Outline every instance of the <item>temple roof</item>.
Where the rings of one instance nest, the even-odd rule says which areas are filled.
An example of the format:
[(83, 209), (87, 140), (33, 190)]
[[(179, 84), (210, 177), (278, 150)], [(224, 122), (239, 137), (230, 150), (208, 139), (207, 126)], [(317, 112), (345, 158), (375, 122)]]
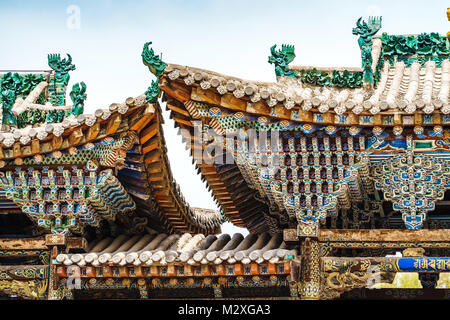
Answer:
[[(125, 102), (111, 104), (109, 108), (96, 110), (93, 114), (75, 114), (74, 107), (63, 104), (53, 105), (50, 99), (42, 100), (41, 96), (49, 97), (48, 79), (35, 78), (31, 89), (16, 98), (11, 110), (13, 120), (17, 119), (17, 123), (2, 126), (0, 133), (1, 150), (0, 155), (0, 166), (4, 172), (24, 165), (29, 166), (54, 165), (68, 163), (82, 165), (93, 157), (94, 162), (98, 161), (102, 168), (114, 168), (118, 179), (126, 192), (131, 195), (136, 205), (136, 212), (130, 215), (139, 221), (143, 218), (151, 224), (157, 221), (153, 228), (170, 232), (202, 232), (207, 234), (220, 232), (221, 216), (218, 211), (190, 208), (184, 198), (178, 185), (172, 175), (168, 158), (162, 126), (163, 120), (158, 103), (148, 103), (144, 94), (135, 98), (127, 98)], [(16, 207), (12, 201), (4, 198), (0, 206), (2, 210), (13, 211)], [(20, 83), (19, 87), (23, 87), (24, 83), (19, 73), (10, 74), (2, 78)], [(59, 113), (59, 117), (49, 118), (49, 114)], [(129, 229), (136, 223), (130, 221)]]
[[(235, 98), (246, 100), (253, 103), (263, 103), (269, 107), (281, 105), (288, 110), (299, 108), (304, 111), (316, 110), (321, 113), (332, 112), (338, 114), (349, 112), (356, 114), (377, 114), (381, 112), (397, 111), (397, 113), (412, 114), (418, 109), (422, 109), (426, 113), (431, 113), (436, 109), (445, 114), (450, 113), (449, 99), (450, 95), (450, 59), (444, 59), (439, 68), (432, 60), (422, 67), (419, 63), (415, 62), (408, 68), (403, 61), (396, 61), (392, 67), (388, 61), (384, 62), (379, 81), (375, 89), (369, 88), (338, 88), (323, 86), (316, 86), (306, 83), (302, 83), (301, 79), (286, 77), (279, 77), (278, 83), (271, 83), (246, 80), (219, 74), (211, 71), (172, 64), (168, 64), (163, 75), (171, 81), (180, 80), (190, 87), (199, 87), (203, 90), (211, 90), (221, 96), (232, 94)], [(291, 67), (292, 70), (316, 70), (328, 73), (336, 69), (331, 68), (325, 69), (299, 67)]]
[[(440, 113), (445, 115), (450, 113), (450, 47), (448, 38), (437, 33), (425, 33), (417, 35), (389, 35), (384, 33), (380, 36), (375, 35), (381, 27), (381, 17), (370, 17), (367, 23), (360, 18), (352, 33), (359, 36), (358, 41), (361, 51), (362, 68), (327, 68), (289, 65), (295, 58), (294, 45), (282, 45), (278, 51), (275, 44), (270, 50), (269, 63), (274, 64), (277, 82), (261, 82), (242, 79), (202, 69), (163, 62), (151, 51), (151, 58), (143, 53), (144, 63), (160, 77), (159, 86), (168, 93), (166, 84), (178, 82), (185, 86), (201, 90), (197, 95), (191, 94), (191, 99), (196, 100), (205, 90), (209, 99), (202, 99), (207, 103), (241, 111), (248, 109), (245, 104), (254, 106), (255, 113), (267, 114), (261, 110), (277, 109), (269, 115), (304, 122), (321, 122), (315, 120), (314, 113), (340, 116), (365, 115), (390, 114), (403, 115)], [(177, 96), (183, 103), (190, 98), (181, 94)], [(242, 100), (242, 107), (237, 103), (225, 103)], [(314, 114), (308, 118), (305, 113)], [(157, 65), (156, 71), (152, 64)]]
[(220, 264), (224, 262), (229, 264), (238, 263), (247, 264), (251, 262), (256, 263), (270, 262), (274, 263), (283, 261), (286, 255), (292, 258), (297, 255), (297, 251), (289, 247), (283, 240), (281, 234), (272, 235), (265, 233), (258, 235), (250, 234), (245, 237), (238, 233), (233, 235), (223, 234), (219, 236), (198, 234), (192, 235), (187, 233), (182, 235), (152, 234), (129, 236), (122, 235), (116, 238), (106, 238), (90, 242), (86, 253), (68, 254), (61, 254), (57, 256), (58, 263), (67, 265), (76, 264), (81, 266), (88, 265), (98, 266), (103, 265), (115, 265), (119, 266), (130, 265), (138, 266), (163, 265), (170, 263), (185, 263), (190, 265), (209, 264)]
[[(352, 32), (357, 36), (361, 54), (361, 68), (325, 68), (289, 65), (295, 58), (294, 45), (282, 45), (278, 51), (274, 45), (270, 49), (269, 63), (274, 64), (277, 82), (263, 82), (247, 80), (193, 67), (163, 62), (146, 43), (142, 53), (143, 62), (158, 79), (152, 83), (152, 96), (157, 97), (160, 89), (177, 127), (189, 131), (182, 139), (190, 146), (194, 160), (228, 219), (236, 225), (246, 227), (252, 232), (279, 232), (299, 216), (294, 214), (302, 195), (307, 194), (305, 204), (311, 201), (313, 207), (328, 210), (322, 197), (315, 205), (315, 192), (296, 190), (297, 183), (318, 180), (317, 162), (335, 151), (340, 154), (342, 146), (365, 175), (349, 181), (347, 172), (336, 175), (321, 173), (320, 180), (325, 194), (331, 193), (339, 198), (339, 206), (334, 200), (326, 203), (331, 206), (349, 209), (352, 204), (361, 200), (346, 187), (340, 189), (336, 185), (342, 183), (352, 185), (357, 181), (368, 179), (365, 166), (390, 157), (398, 151), (406, 149), (406, 143), (400, 142), (403, 132), (412, 132), (418, 140), (442, 136), (443, 126), (450, 125), (450, 47), (448, 38), (437, 33), (413, 35), (375, 35), (381, 27), (381, 17), (370, 17), (367, 23), (360, 18)], [(282, 149), (296, 174), (283, 168), (266, 175), (260, 158), (250, 151), (250, 135), (246, 136), (248, 130), (263, 132), (281, 132)], [(218, 135), (239, 134), (243, 141), (230, 146), (213, 139), (192, 138), (200, 121), (202, 130), (214, 129)], [(204, 163), (197, 150), (205, 151), (208, 144), (217, 146), (212, 164)], [(235, 162), (224, 165), (220, 160), (231, 154)], [(371, 154), (363, 161), (370, 161), (363, 165), (357, 154)], [(380, 137), (387, 140), (380, 145), (371, 143)], [(430, 148), (419, 150), (422, 142), (417, 141), (417, 152), (427, 152)], [(304, 161), (292, 164), (291, 160), (293, 156)], [(369, 179), (367, 192), (372, 195), (373, 191)], [(338, 211), (332, 211), (322, 216), (336, 215)], [(222, 172), (231, 172), (233, 180)], [(428, 135), (421, 134), (426, 130), (432, 129)], [(296, 180), (290, 189), (290, 179)], [(238, 198), (244, 193), (245, 202)], [(281, 208), (287, 208), (288, 216)], [(347, 140), (348, 146), (340, 145)], [(322, 149), (327, 155), (321, 154)]]

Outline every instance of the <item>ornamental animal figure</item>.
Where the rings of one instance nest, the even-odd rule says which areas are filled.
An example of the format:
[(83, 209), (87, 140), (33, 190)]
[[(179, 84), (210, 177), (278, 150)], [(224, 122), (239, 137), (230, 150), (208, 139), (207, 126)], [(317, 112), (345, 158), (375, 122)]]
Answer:
[(289, 70), (288, 65), (294, 60), (295, 56), (295, 49), (293, 45), (289, 45), (283, 44), (280, 51), (275, 50), (276, 46), (275, 44), (270, 48), (271, 56), (268, 57), (268, 62), (275, 65), (275, 72), (277, 76), (281, 76), (296, 77), (296, 72), (292, 70)]
[(163, 72), (166, 66), (166, 63), (162, 61), (162, 57), (155, 55), (154, 50), (148, 47), (153, 43), (151, 42), (146, 42), (144, 45), (143, 50), (141, 55), (143, 60), (143, 63), (147, 66), (148, 66), (150, 70), (155, 76), (159, 77)]
[(380, 30), (382, 18), (380, 17), (369, 17), (368, 22), (363, 21), (361, 16), (356, 23), (357, 27), (352, 29), (352, 33), (355, 35), (359, 35), (358, 41), (361, 51), (362, 64), (363, 72), (363, 81), (366, 83), (373, 83), (373, 74), (371, 69), (372, 63), (371, 49), (372, 47), (372, 37)]
[(73, 103), (73, 106), (71, 112), (74, 115), (78, 115), (83, 114), (84, 110), (84, 101), (87, 97), (86, 92), (86, 86), (84, 82), (80, 82), (82, 83), (77, 83), (73, 85), (72, 90), (70, 93), (70, 97)]
[(382, 17), (369, 17), (368, 22), (363, 21), (361, 16), (356, 23), (357, 27), (352, 29), (352, 33), (355, 35), (360, 35), (360, 38), (358, 39), (358, 43), (360, 47), (370, 44), (371, 44), (372, 36), (376, 34), (381, 28), (381, 25)]
[(158, 77), (157, 80), (151, 82), (151, 87), (150, 85), (145, 93), (145, 94), (147, 102), (151, 103), (155, 103), (157, 100), (159, 96), (160, 92), (160, 90), (158, 86)]
[(23, 81), (22, 77), (18, 74), (9, 72), (3, 76), (0, 82), (1, 97), (2, 107), (2, 124), (11, 125), (16, 125), (17, 121), (12, 111), (12, 108), (15, 102), (15, 101), (21, 90)]
[(68, 58), (67, 59), (65, 58), (61, 60), (60, 54), (49, 54), (48, 57), (48, 63), (50, 67), (54, 70), (55, 70), (55, 82), (63, 83), (66, 87), (68, 83), (70, 78), (69, 71), (75, 70), (75, 66), (72, 62), (72, 58), (71, 58), (70, 54), (67, 54)]

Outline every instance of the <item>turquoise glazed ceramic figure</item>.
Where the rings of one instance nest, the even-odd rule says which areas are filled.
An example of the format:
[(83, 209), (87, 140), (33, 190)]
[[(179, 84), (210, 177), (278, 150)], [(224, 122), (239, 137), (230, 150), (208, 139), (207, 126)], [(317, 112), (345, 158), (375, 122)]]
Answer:
[(294, 46), (292, 45), (287, 45), (283, 44), (280, 51), (275, 50), (276, 46), (275, 44), (270, 48), (271, 56), (268, 57), (268, 62), (275, 65), (275, 72), (277, 76), (281, 76), (296, 77), (297, 75), (295, 71), (289, 69), (288, 65), (293, 61), (295, 57)]
[(73, 85), (72, 90), (70, 93), (70, 97), (73, 103), (73, 106), (71, 112), (72, 114), (77, 115), (83, 114), (84, 110), (84, 101), (87, 97), (86, 92), (86, 86), (84, 82), (80, 82), (82, 83), (77, 83)]
[(372, 57), (371, 53), (372, 45), (372, 37), (378, 32), (381, 27), (382, 17), (369, 17), (368, 22), (363, 21), (361, 16), (356, 23), (357, 27), (352, 29), (352, 33), (355, 35), (359, 35), (358, 42), (359, 46), (361, 50), (362, 66), (363, 70), (363, 83), (373, 83), (373, 73), (371, 68), (372, 64)]

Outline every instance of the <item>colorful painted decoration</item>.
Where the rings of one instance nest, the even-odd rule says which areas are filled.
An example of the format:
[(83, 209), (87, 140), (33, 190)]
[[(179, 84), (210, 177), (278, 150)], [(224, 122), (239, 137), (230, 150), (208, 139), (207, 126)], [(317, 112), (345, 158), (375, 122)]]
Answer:
[[(271, 46), (269, 62), (275, 66), (276, 82), (251, 81), (179, 64), (166, 64), (146, 42), (141, 54), (142, 61), (156, 77), (145, 93), (89, 114), (83, 114), (87, 88), (83, 81), (72, 86), (72, 107), (64, 102), (70, 71), (75, 69), (70, 56), (49, 55), (50, 73), (6, 73), (0, 81), (3, 117), (0, 138), (0, 234), (4, 234), (0, 240), (0, 296), (29, 299), (126, 298), (154, 299), (177, 296), (205, 299), (252, 298), (325, 299), (383, 296), (398, 298), (437, 295), (448, 298), (446, 290), (424, 290), (450, 287), (450, 220), (448, 216), (450, 177), (450, 65), (449, 39), (436, 33), (375, 36), (381, 27), (381, 18), (371, 16), (367, 22), (359, 19), (352, 33), (358, 36), (363, 68), (288, 67), (295, 57), (294, 45)], [(221, 210), (191, 208), (185, 199), (171, 172), (162, 128), (163, 118), (158, 100), (162, 93), (168, 111), (192, 155), (194, 163)], [(249, 231), (248, 236), (222, 234), (219, 226), (226, 221)]]
[(126, 192), (111, 170), (102, 171), (98, 174), (92, 170), (88, 175), (84, 175), (81, 170), (75, 169), (73, 177), (68, 170), (62, 170), (62, 177), (52, 170), (42, 171), (32, 170), (31, 175), (19, 170), (17, 176), (9, 171), (0, 175), (0, 183), (8, 198), (12, 200), (33, 220), (41, 227), (48, 229), (53, 233), (59, 234), (80, 233), (84, 225), (98, 226), (100, 219), (114, 220), (116, 215), (120, 212), (127, 212), (135, 209), (135, 203)]
[(436, 157), (423, 154), (414, 154), (412, 151), (412, 142), (409, 136), (408, 143), (409, 148), (406, 154), (401, 153), (382, 161), (374, 168), (375, 184), (376, 188), (383, 191), (386, 200), (392, 201), (394, 210), (402, 212), (403, 221), (408, 229), (416, 229), (421, 228), (426, 216), (426, 212), (434, 210), (436, 201), (443, 199), (445, 191), (450, 187), (450, 167), (447, 160), (443, 160)]
[(58, 82), (63, 84), (67, 86), (70, 78), (69, 71), (75, 70), (75, 66), (72, 62), (72, 58), (69, 53), (67, 55), (68, 57), (66, 61), (66, 58), (65, 58), (61, 60), (60, 54), (49, 54), (48, 57), (48, 63), (51, 68), (55, 71), (55, 83)]

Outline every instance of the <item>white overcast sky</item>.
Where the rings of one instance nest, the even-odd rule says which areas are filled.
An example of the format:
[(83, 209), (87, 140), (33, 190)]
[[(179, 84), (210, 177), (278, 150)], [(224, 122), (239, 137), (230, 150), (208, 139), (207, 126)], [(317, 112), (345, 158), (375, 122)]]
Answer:
[[(122, 102), (128, 97), (141, 95), (155, 78), (142, 63), (140, 56), (144, 42), (152, 41), (156, 53), (162, 53), (165, 62), (198, 67), (246, 79), (265, 81), (275, 81), (274, 68), (267, 61), (270, 45), (286, 43), (295, 45), (296, 58), (292, 65), (337, 66), (360, 67), (360, 53), (356, 38), (351, 32), (359, 16), (382, 15), (383, 19), (381, 32), (393, 34), (415, 34), (425, 32), (437, 32), (444, 34), (450, 30), (446, 15), (448, 0), (416, 1), (412, 0), (366, 1), (347, 0), (331, 1), (233, 0), (115, 1), (111, 0), (89, 1), (40, 1), (0, 0), (0, 35), (3, 43), (0, 52), (0, 70), (47, 69), (47, 53), (71, 53), (77, 70), (71, 72), (70, 86), (83, 80), (87, 85), (87, 98), (85, 113), (91, 113), (100, 108), (107, 108), (112, 102)], [(191, 159), (166, 112), (164, 112), (165, 123), (164, 129), (172, 171), (188, 202), (193, 206), (216, 209), (216, 205), (195, 171)], [(246, 231), (226, 224), (222, 231), (230, 233)]]

